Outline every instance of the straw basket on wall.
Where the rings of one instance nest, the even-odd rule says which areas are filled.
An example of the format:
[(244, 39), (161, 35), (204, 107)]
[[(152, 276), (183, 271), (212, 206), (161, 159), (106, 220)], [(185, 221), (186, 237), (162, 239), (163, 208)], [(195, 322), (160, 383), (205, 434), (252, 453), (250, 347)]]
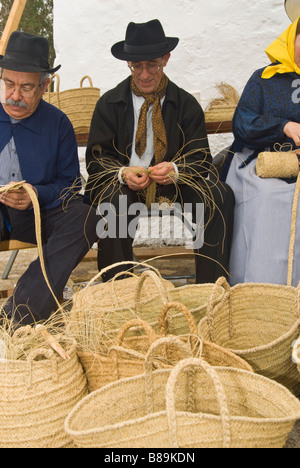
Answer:
[[(73, 126), (75, 133), (89, 133), (91, 121), (96, 104), (100, 97), (100, 89), (93, 86), (91, 78), (87, 75), (81, 79), (79, 88), (77, 88), (60, 91), (60, 78), (58, 74), (54, 74), (51, 78), (48, 90), (44, 96), (44, 100), (63, 111), (69, 118)], [(55, 91), (51, 92), (51, 89), (54, 79), (56, 79), (56, 87)], [(83, 86), (85, 80), (88, 80), (90, 86)]]
[(253, 367), (254, 371), (278, 382), (286, 386), (298, 396), (300, 392), (300, 375), (295, 364), (292, 359), (292, 344), (298, 338), (300, 330), (299, 309), (299, 287), (286, 286), (267, 284), (239, 284), (230, 288), (224, 277), (218, 280), (226, 286), (227, 291), (222, 301), (215, 306), (208, 306), (207, 315), (200, 322), (198, 328), (200, 337), (223, 346), (244, 359)]
[(143, 375), (121, 380), (94, 392), (79, 402), (66, 419), (65, 424), (66, 431), (78, 447), (111, 448), (210, 448), (216, 447), (233, 448), (275, 448), (283, 447), (289, 434), (300, 415), (300, 402), (283, 386), (262, 376), (243, 370), (226, 367), (211, 367), (203, 360), (191, 358), (181, 361), (171, 370), (146, 371)]
[(77, 356), (75, 345), (69, 341), (62, 345), (70, 359), (63, 360), (55, 351), (47, 347), (32, 349), (26, 358), (15, 360), (0, 360), (0, 448), (56, 448), (73, 447), (73, 442), (64, 430), (64, 420), (73, 407), (87, 394), (87, 382)]

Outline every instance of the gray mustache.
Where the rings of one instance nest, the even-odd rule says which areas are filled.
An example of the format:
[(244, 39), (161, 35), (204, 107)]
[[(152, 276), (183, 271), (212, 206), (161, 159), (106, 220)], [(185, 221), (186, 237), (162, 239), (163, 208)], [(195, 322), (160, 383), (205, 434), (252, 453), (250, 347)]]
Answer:
[(28, 106), (25, 102), (21, 101), (16, 101), (11, 98), (7, 100), (6, 103), (7, 106), (14, 106), (27, 109), (28, 107)]

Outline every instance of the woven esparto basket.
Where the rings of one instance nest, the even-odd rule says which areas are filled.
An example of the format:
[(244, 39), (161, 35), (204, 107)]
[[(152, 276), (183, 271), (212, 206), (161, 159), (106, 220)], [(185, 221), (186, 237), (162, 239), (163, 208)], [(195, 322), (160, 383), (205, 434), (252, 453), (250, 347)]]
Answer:
[(300, 395), (300, 375), (295, 364), (292, 359), (292, 344), (298, 338), (300, 330), (299, 309), (299, 288), (290, 286), (254, 283), (240, 284), (230, 287), (224, 277), (217, 281), (222, 284), (228, 289), (222, 301), (215, 306), (209, 305), (206, 316), (199, 322), (198, 331), (201, 338), (218, 344), (226, 348), (243, 358), (253, 367), (254, 371), (278, 382), (284, 385), (297, 395)]
[[(62, 110), (69, 118), (73, 126), (75, 133), (89, 133), (91, 121), (96, 104), (100, 97), (100, 89), (93, 86), (91, 78), (87, 75), (81, 79), (79, 88), (77, 88), (60, 91), (60, 78), (58, 74), (54, 74), (51, 78), (48, 90), (44, 96), (44, 100)], [(56, 78), (56, 87), (55, 91), (51, 92), (52, 81)], [(84, 87), (83, 82), (87, 79), (89, 81), (90, 87)]]
[[(68, 326), (70, 334), (75, 338), (79, 346), (85, 349), (91, 349), (91, 341), (94, 343), (93, 350), (103, 354), (107, 354), (117, 334), (122, 326), (127, 322), (135, 318), (140, 318), (149, 323), (153, 322), (157, 320), (158, 313), (167, 296), (167, 290), (174, 289), (174, 285), (169, 281), (162, 279), (158, 271), (154, 269), (145, 272), (138, 276), (129, 272), (125, 272), (129, 277), (124, 279), (116, 280), (119, 275), (115, 276), (112, 281), (101, 284), (94, 284), (101, 275), (102, 271), (94, 277), (85, 288), (74, 294), (72, 309), (68, 318)], [(136, 292), (140, 287), (141, 281), (144, 285), (143, 293), (140, 300), (145, 307), (142, 314), (137, 313), (136, 308)], [(114, 268), (118, 264), (114, 264), (109, 268)], [(127, 262), (132, 264), (135, 262)]]
[[(78, 351), (77, 353), (86, 375), (90, 392), (119, 379), (137, 375), (144, 372), (144, 364), (145, 356), (152, 343), (159, 338), (148, 323), (139, 319), (134, 319), (124, 324), (121, 328), (107, 354), (101, 354), (100, 352), (84, 351)], [(143, 329), (146, 334), (138, 335), (133, 335), (126, 338), (126, 334), (133, 329)]]
[(211, 365), (213, 366), (234, 367), (246, 370), (253, 373), (252, 367), (245, 360), (226, 349), (212, 342), (201, 340), (198, 335), (197, 325), (191, 312), (182, 304), (174, 302), (166, 304), (162, 309), (158, 319), (159, 333), (162, 336), (170, 336), (168, 333), (168, 328), (170, 321), (172, 324), (172, 319), (169, 318), (169, 314), (171, 310), (175, 310), (184, 316), (188, 324), (189, 334), (180, 336), (181, 340), (189, 342), (189, 346), (191, 350), (191, 357), (201, 357)]
[(147, 368), (145, 374), (115, 382), (94, 392), (79, 402), (66, 419), (65, 424), (66, 431), (78, 447), (111, 448), (211, 448), (215, 447), (238, 448), (275, 448), (283, 447), (289, 434), (300, 415), (300, 402), (287, 389), (276, 382), (254, 373), (229, 367), (213, 367), (200, 359), (191, 358), (181, 361), (171, 370), (160, 370), (153, 372)]
[[(225, 289), (221, 286), (216, 286), (213, 284), (193, 284), (174, 288), (164, 289), (160, 286), (160, 305), (164, 305), (170, 302), (175, 302), (183, 304), (189, 311), (192, 315), (194, 320), (197, 324), (205, 316), (207, 307), (210, 300), (215, 304), (220, 302), (225, 293)], [(137, 315), (150, 322), (153, 328), (159, 332), (158, 317), (161, 307), (157, 307), (157, 297), (154, 303), (154, 300), (143, 301), (144, 282), (146, 278), (147, 272), (144, 272), (144, 276), (142, 276), (136, 290), (136, 311)], [(169, 325), (168, 332), (175, 335), (182, 335), (189, 332), (188, 323), (184, 314), (180, 311), (172, 316), (172, 320)], [(217, 291), (212, 300), (212, 291)], [(157, 283), (162, 280), (157, 279)]]
[(65, 350), (71, 359), (64, 360), (49, 348), (43, 348), (32, 350), (29, 354), (27, 360), (10, 360), (0, 361), (0, 448), (58, 448), (73, 447), (73, 442), (64, 430), (64, 422), (66, 417), (71, 410), (87, 393), (87, 382), (77, 356), (75, 344), (65, 347)]

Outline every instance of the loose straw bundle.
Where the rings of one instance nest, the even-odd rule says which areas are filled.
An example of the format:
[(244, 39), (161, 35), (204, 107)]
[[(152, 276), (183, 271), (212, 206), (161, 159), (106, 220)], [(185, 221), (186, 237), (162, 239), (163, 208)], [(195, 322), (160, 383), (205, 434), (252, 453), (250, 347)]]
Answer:
[(213, 99), (209, 104), (205, 110), (205, 120), (211, 122), (215, 121), (219, 122), (224, 121), (231, 121), (233, 117), (234, 112), (239, 101), (239, 96), (236, 90), (230, 85), (222, 82), (215, 87), (221, 92), (221, 97)]

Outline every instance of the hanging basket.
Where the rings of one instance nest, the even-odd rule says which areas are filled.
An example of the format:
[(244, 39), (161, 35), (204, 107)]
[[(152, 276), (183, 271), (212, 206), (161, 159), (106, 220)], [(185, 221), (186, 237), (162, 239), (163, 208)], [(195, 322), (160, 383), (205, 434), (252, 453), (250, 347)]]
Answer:
[(77, 356), (75, 344), (68, 339), (65, 343), (61, 337), (58, 343), (68, 353), (68, 359), (63, 359), (52, 349), (45, 347), (33, 349), (28, 353), (27, 358), (15, 360), (0, 360), (0, 448), (58, 448), (73, 447), (73, 442), (64, 430), (64, 420), (73, 407), (87, 394), (87, 382)]
[[(100, 98), (100, 89), (93, 86), (91, 78), (87, 75), (86, 75), (81, 79), (79, 88), (77, 88), (60, 91), (60, 78), (58, 74), (54, 74), (51, 78), (48, 90), (44, 96), (44, 100), (63, 111), (69, 118), (73, 126), (75, 133), (89, 133), (90, 129), (91, 121), (96, 104)], [(54, 79), (56, 79), (56, 87), (55, 91), (51, 92), (51, 89)], [(85, 80), (89, 80), (89, 86), (82, 86)]]
[(208, 340), (228, 349), (243, 358), (253, 367), (254, 371), (278, 382), (284, 385), (297, 395), (300, 394), (300, 375), (295, 364), (292, 359), (292, 350), (293, 342), (298, 338), (300, 330), (299, 309), (299, 285), (297, 289), (291, 286), (264, 284), (240, 284), (230, 287), (224, 277), (217, 281), (226, 287), (227, 291), (222, 301), (215, 306), (209, 305), (206, 316), (200, 322), (198, 327), (199, 335), (202, 339)]
[(248, 371), (226, 367), (212, 367), (201, 359), (190, 358), (181, 361), (171, 370), (146, 371), (143, 375), (121, 380), (94, 392), (79, 402), (67, 417), (65, 423), (66, 431), (78, 447), (85, 448), (196, 448), (276, 448), (283, 447), (289, 434), (300, 415), (300, 402), (287, 389), (276, 382)]

